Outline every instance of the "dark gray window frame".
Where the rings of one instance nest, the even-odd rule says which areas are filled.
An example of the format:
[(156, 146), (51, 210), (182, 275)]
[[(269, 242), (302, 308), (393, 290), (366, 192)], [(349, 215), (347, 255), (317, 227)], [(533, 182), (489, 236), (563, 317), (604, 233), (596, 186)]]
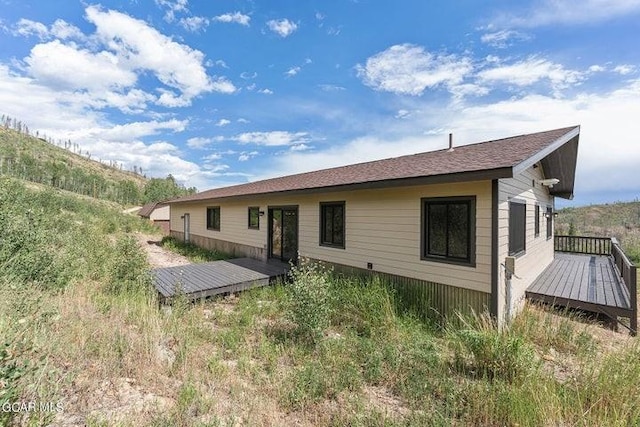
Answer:
[(534, 224), (534, 237), (537, 237), (536, 238), (540, 236), (540, 220), (541, 206), (538, 204), (535, 205), (534, 219), (535, 223)]
[[(346, 248), (346, 201), (333, 201), (331, 202), (320, 202), (319, 239), (319, 245), (321, 246), (342, 249)], [(326, 234), (325, 225), (325, 215), (327, 211), (327, 208), (334, 207), (338, 207), (338, 206), (342, 208), (342, 224), (343, 228), (342, 233), (342, 242), (337, 243), (325, 239)]]
[[(527, 222), (526, 220), (527, 216), (526, 201), (519, 199), (509, 199), (509, 224), (508, 228), (509, 234), (508, 255), (517, 257), (526, 254), (526, 234)], [(519, 219), (516, 211), (515, 213), (511, 206), (525, 209), (521, 216), (522, 216), (522, 223), (516, 222)], [(521, 234), (522, 242), (522, 247), (519, 246), (515, 240), (516, 234)], [(519, 230), (521, 226), (523, 230)]]
[(546, 235), (547, 240), (549, 240), (553, 238), (553, 221), (554, 217), (553, 210), (552, 206), (548, 206), (546, 210)]
[[(248, 229), (259, 230), (260, 228), (260, 207), (258, 206), (251, 206), (249, 207), (248, 208)], [(251, 217), (252, 211), (256, 211), (257, 225), (252, 225), (251, 221)]]
[[(221, 206), (208, 206), (206, 209), (206, 226), (207, 230), (216, 231), (221, 231)], [(214, 217), (211, 217), (210, 211), (214, 211)], [(217, 215), (217, 228), (215, 222), (215, 218)], [(215, 211), (218, 211), (216, 216)]]
[[(421, 243), (420, 254), (421, 260), (472, 267), (476, 267), (476, 221), (477, 217), (476, 210), (476, 196), (458, 196), (454, 197), (430, 197), (421, 199)], [(435, 255), (427, 253), (429, 246), (429, 230), (428, 207), (431, 204), (445, 204), (449, 205), (456, 204), (467, 204), (468, 208), (467, 249), (468, 257), (464, 259), (455, 257)]]

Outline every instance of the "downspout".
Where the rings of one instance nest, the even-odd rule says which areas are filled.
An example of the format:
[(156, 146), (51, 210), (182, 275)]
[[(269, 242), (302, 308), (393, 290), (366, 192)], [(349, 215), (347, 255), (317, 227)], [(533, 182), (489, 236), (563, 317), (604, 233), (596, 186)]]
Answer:
[(492, 182), (492, 197), (491, 201), (492, 205), (491, 226), (491, 300), (490, 313), (494, 321), (498, 322), (499, 318), (499, 271), (498, 248), (498, 235), (499, 229), (498, 224), (499, 208), (499, 180), (495, 178)]

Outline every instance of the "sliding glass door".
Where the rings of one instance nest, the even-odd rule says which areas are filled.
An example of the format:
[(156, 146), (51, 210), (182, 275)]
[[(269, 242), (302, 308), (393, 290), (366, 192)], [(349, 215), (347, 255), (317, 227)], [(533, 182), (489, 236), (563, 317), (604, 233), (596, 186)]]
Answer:
[(298, 208), (297, 207), (277, 207), (269, 208), (269, 257), (279, 259), (287, 262), (291, 260), (296, 260), (298, 249)]

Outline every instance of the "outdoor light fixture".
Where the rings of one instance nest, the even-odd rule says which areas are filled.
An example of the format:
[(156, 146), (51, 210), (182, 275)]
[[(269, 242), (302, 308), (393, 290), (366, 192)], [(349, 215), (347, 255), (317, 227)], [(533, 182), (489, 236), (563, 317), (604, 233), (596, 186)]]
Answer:
[(264, 216), (265, 215), (265, 211), (259, 211), (259, 216)]
[(556, 178), (553, 178), (549, 179), (540, 180), (537, 182), (544, 186), (551, 188), (560, 182), (560, 180)]

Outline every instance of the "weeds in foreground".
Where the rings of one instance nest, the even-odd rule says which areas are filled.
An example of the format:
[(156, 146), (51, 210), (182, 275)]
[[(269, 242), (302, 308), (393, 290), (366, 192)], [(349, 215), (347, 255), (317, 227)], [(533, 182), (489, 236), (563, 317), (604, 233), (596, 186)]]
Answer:
[(161, 246), (171, 251), (184, 256), (192, 262), (197, 263), (208, 262), (212, 261), (229, 259), (231, 256), (223, 252), (200, 247), (192, 243), (184, 243), (171, 236), (164, 236), (161, 241)]

